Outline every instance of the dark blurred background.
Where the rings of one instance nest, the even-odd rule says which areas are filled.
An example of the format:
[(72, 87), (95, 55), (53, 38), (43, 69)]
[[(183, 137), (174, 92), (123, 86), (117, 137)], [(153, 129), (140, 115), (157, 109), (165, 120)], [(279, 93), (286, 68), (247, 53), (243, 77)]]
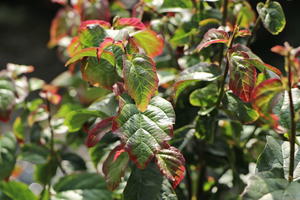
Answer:
[[(50, 0), (0, 0), (0, 69), (4, 68), (8, 62), (19, 64), (32, 65), (36, 67), (35, 72), (30, 76), (33, 76), (42, 78), (48, 82), (65, 69), (62, 62), (58, 58), (54, 49), (47, 49), (47, 43), (49, 39), (49, 30), (51, 21), (60, 7), (59, 5), (51, 3)], [(279, 0), (283, 7), (287, 18), (287, 25), (283, 32), (277, 36), (274, 36), (269, 33), (262, 27), (258, 32), (256, 42), (252, 45), (253, 51), (261, 57), (265, 62), (278, 67), (282, 66), (284, 60), (279, 56), (271, 52), (270, 53), (270, 48), (275, 45), (281, 44), (285, 41), (289, 41), (292, 46), (296, 46), (300, 45), (300, 0)], [(260, 0), (250, 0), (250, 2), (254, 8), (259, 1)]]

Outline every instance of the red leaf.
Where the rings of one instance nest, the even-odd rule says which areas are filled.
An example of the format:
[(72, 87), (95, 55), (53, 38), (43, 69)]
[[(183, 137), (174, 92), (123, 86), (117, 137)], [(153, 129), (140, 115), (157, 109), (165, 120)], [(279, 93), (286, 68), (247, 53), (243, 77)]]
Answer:
[(279, 122), (278, 123), (279, 117), (272, 113), (273, 106), (276, 104), (276, 98), (284, 89), (283, 85), (280, 79), (268, 79), (259, 84), (257, 87), (255, 87), (252, 93), (251, 98), (252, 105), (255, 110), (257, 110), (261, 117), (263, 117), (271, 126), (279, 131), (280, 131)]
[(102, 138), (103, 136), (111, 130), (112, 126), (112, 122), (114, 118), (115, 117), (109, 117), (111, 118), (107, 118), (103, 120), (102, 120), (96, 124), (93, 128), (88, 131), (88, 137), (85, 143), (87, 147), (92, 147), (96, 145)]
[(110, 190), (113, 190), (118, 187), (119, 183), (121, 182), (121, 178), (123, 177), (128, 164), (129, 158), (128, 154), (125, 152), (124, 145), (121, 144), (116, 147), (112, 150), (103, 164), (103, 169), (102, 169), (106, 179), (107, 184)]
[(114, 26), (116, 26), (118, 28), (122, 28), (128, 26), (132, 26), (137, 29), (141, 30), (146, 29), (146, 26), (139, 20), (141, 19), (135, 18), (120, 18), (115, 22)]
[(80, 42), (79, 41), (79, 37), (77, 37), (79, 36), (75, 37), (72, 39), (70, 44), (68, 45), (67, 50), (68, 55), (71, 57), (77, 52), (80, 50), (81, 50)]
[(286, 56), (288, 53), (288, 51), (286, 47), (279, 45), (277, 45), (273, 47), (272, 46), (271, 51), (278, 54), (282, 56)]
[(111, 27), (110, 23), (102, 20), (88, 20), (83, 22), (82, 22), (80, 26), (80, 30), (84, 30), (85, 29), (89, 26), (91, 26), (95, 25), (95, 24), (107, 29), (109, 29)]
[(172, 146), (169, 146), (169, 147), (165, 149), (161, 149), (156, 155), (156, 162), (162, 173), (169, 179), (173, 182), (173, 187), (175, 188), (181, 181), (184, 177), (185, 167), (184, 168), (185, 160), (183, 156), (178, 149)]
[(229, 87), (233, 92), (236, 95), (242, 100), (245, 102), (249, 102), (253, 88), (255, 87), (256, 80), (256, 76), (257, 74), (255, 66), (250, 62), (248, 54), (244, 52), (237, 51), (230, 54), (229, 58), (230, 68), (230, 74)]
[(203, 39), (199, 45), (196, 47), (197, 51), (201, 51), (202, 49), (207, 47), (211, 45), (211, 44), (220, 43), (224, 43), (226, 44), (228, 42), (229, 38), (228, 34), (225, 31), (213, 28), (214, 29), (210, 29), (204, 36)]
[(62, 5), (66, 5), (67, 4), (67, 0), (50, 0), (54, 3), (57, 3)]

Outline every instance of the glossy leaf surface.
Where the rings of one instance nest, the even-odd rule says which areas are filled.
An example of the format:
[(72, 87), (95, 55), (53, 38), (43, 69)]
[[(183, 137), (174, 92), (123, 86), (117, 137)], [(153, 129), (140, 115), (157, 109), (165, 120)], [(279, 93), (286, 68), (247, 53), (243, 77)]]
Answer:
[(125, 60), (123, 72), (124, 74), (125, 87), (128, 91), (129, 95), (134, 99), (138, 108), (142, 112), (146, 110), (148, 105), (151, 98), (154, 94), (157, 89), (158, 85), (158, 77), (157, 77), (155, 64), (152, 59), (146, 56), (142, 55), (136, 55), (130, 60)]
[(130, 103), (126, 103), (122, 108), (119, 115), (115, 118), (115, 123), (112, 128), (118, 133), (122, 141), (125, 145), (125, 149), (129, 153), (132, 160), (141, 168), (145, 168), (146, 166), (154, 156), (156, 152), (160, 150), (162, 143), (170, 139), (170, 135), (172, 134), (172, 125), (175, 119), (174, 120), (175, 115), (171, 104), (163, 98), (157, 96), (152, 98), (146, 111), (144, 112), (139, 111), (135, 104)]
[(276, 35), (280, 33), (284, 28), (286, 24), (286, 20), (285, 17), (284, 12), (279, 2), (273, 1), (269, 2), (271, 3), (265, 4), (261, 2), (257, 4), (257, 10), (265, 28), (271, 33), (274, 35)]

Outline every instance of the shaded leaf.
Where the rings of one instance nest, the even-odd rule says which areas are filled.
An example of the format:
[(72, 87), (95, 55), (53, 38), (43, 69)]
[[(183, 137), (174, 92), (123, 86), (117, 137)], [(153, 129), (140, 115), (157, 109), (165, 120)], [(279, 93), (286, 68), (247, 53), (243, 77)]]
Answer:
[(120, 78), (116, 70), (116, 67), (107, 59), (103, 59), (103, 55), (102, 53), (102, 57), (99, 62), (98, 59), (94, 57), (88, 57), (85, 63), (81, 66), (81, 70), (84, 81), (85, 80), (89, 82), (93, 85), (95, 86), (99, 86), (108, 89), (112, 89), (112, 87), (116, 82), (120, 80)]
[(250, 179), (247, 187), (246, 187), (242, 197), (243, 197), (244, 200), (266, 200), (270, 199), (275, 200), (292, 200), (299, 199), (300, 197), (299, 186), (300, 188), (300, 183), (296, 182), (292, 182), (290, 183), (285, 179), (281, 178), (277, 178), (275, 174), (271, 172), (263, 172), (253, 176)]
[(107, 116), (99, 111), (83, 109), (81, 109), (79, 110), (73, 111), (66, 115), (65, 122), (64, 122), (66, 126), (68, 126), (69, 133), (70, 132), (75, 132), (81, 129), (82, 125), (92, 117), (105, 117)]
[[(279, 118), (279, 122), (280, 126), (284, 128), (289, 129), (291, 128), (290, 111), (290, 107), (289, 96), (287, 91), (285, 91), (281, 97), (280, 95), (280, 97), (277, 104), (273, 109), (274, 114), (276, 114)], [(300, 111), (300, 90), (297, 88), (293, 88), (292, 90), (293, 102), (294, 106), (294, 110), (296, 113)], [(298, 120), (296, 120), (296, 126), (297, 130), (300, 130), (300, 124)]]
[(281, 3), (279, 3), (275, 1), (272, 1), (267, 4), (265, 4), (261, 2), (257, 4), (257, 10), (265, 28), (271, 33), (274, 35), (276, 35), (280, 33), (284, 28), (286, 24), (286, 20), (285, 17), (284, 12), (280, 4)]
[(35, 144), (26, 144), (22, 147), (21, 152), (21, 159), (32, 163), (35, 164), (43, 164), (47, 163), (48, 157), (48, 156), (50, 153), (50, 152), (46, 147)]
[(176, 80), (176, 82), (174, 86), (176, 91), (175, 95), (175, 99), (177, 99), (182, 91), (183, 91), (190, 85), (194, 83), (203, 81), (208, 82), (214, 81), (215, 80), (221, 76), (221, 72), (220, 68), (213, 64), (205, 63), (203, 62), (188, 68), (181, 72)]
[(110, 152), (110, 153), (103, 164), (103, 172), (105, 176), (106, 181), (110, 190), (113, 190), (118, 187), (119, 183), (121, 182), (121, 178), (123, 177), (129, 161), (129, 157), (127, 153), (125, 152), (124, 147), (125, 146), (119, 145)]
[[(286, 178), (284, 179), (288, 180), (289, 168), (289, 164), (290, 146), (288, 141), (283, 141), (275, 138), (271, 136), (267, 136), (267, 142), (263, 152), (261, 154), (257, 162), (257, 170), (258, 172), (269, 171), (278, 170), (276, 171), (280, 172), (281, 178)], [(294, 181), (296, 181), (300, 179), (300, 150), (298, 146), (299, 145), (295, 145), (295, 150), (294, 171)]]
[(240, 99), (233, 94), (227, 91), (222, 101), (225, 111), (231, 119), (240, 121), (242, 123), (247, 124), (252, 123), (258, 119), (259, 117), (259, 115), (257, 111), (252, 108), (251, 109), (251, 105), (241, 101)]
[(142, 170), (135, 167), (132, 171), (130, 176), (127, 182), (127, 184), (124, 190), (124, 200), (151, 200), (156, 199), (160, 192), (162, 183), (163, 181), (163, 177), (159, 171), (158, 167), (154, 164), (150, 162), (146, 169)]
[(152, 59), (146, 56), (142, 55), (135, 55), (132, 59), (124, 61), (124, 67), (123, 71), (124, 75), (125, 87), (128, 91), (129, 95), (134, 99), (136, 104), (138, 108), (142, 112), (146, 110), (148, 105), (151, 98), (155, 93), (158, 87), (158, 77), (157, 77), (155, 64)]
[(92, 200), (111, 200), (112, 198), (111, 193), (106, 189), (106, 185), (104, 179), (100, 176), (98, 174), (92, 173), (82, 173), (78, 174), (74, 174), (62, 177), (54, 186), (54, 189), (57, 193), (54, 199), (57, 200), (65, 199), (66, 200), (75, 200), (79, 199)]
[(16, 157), (17, 143), (15, 138), (13, 134), (7, 133), (8, 134), (0, 135), (0, 179), (1, 180), (2, 180), (8, 177), (9, 177), (13, 170), (16, 162)]
[(104, 135), (110, 131), (112, 127), (112, 122), (114, 118), (115, 117), (110, 117), (105, 119), (104, 119), (94, 125), (94, 127), (88, 131), (88, 136), (86, 142), (87, 147), (92, 147), (96, 145), (101, 139)]
[(216, 84), (214, 83), (210, 83), (212, 84), (208, 84), (206, 87), (194, 90), (190, 95), (189, 98), (190, 103), (194, 106), (200, 107), (200, 112), (202, 113), (206, 113), (214, 107), (217, 101), (218, 93), (218, 89)]

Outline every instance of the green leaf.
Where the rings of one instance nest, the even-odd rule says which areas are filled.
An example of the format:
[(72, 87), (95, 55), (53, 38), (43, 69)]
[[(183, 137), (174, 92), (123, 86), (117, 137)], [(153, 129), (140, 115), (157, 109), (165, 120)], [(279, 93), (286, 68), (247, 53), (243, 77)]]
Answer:
[(192, 3), (191, 1), (181, 0), (175, 0), (177, 1), (169, 0), (164, 0), (163, 2), (163, 6), (162, 4), (161, 8), (192, 8)]
[(175, 87), (176, 92), (175, 95), (175, 99), (177, 99), (182, 92), (188, 87), (193, 84), (202, 81), (209, 82), (213, 81), (217, 79), (221, 76), (221, 73), (220, 68), (213, 64), (205, 63), (203, 62), (188, 68), (181, 72), (176, 80)]
[(255, 66), (250, 62), (249, 61), (249, 57), (247, 53), (239, 51), (235, 51), (237, 52), (232, 52), (229, 57), (230, 77), (229, 83), (229, 87), (233, 92), (236, 95), (242, 100), (245, 102), (249, 102), (251, 99), (251, 94), (256, 82), (256, 76), (257, 74)]
[(213, 28), (206, 32), (206, 33), (203, 37), (203, 38), (201, 42), (197, 47), (197, 51), (201, 51), (202, 49), (207, 47), (211, 45), (212, 44), (218, 43), (222, 43), (227, 44), (228, 40), (229, 40), (229, 36), (228, 35), (225, 31)]
[(98, 24), (94, 23), (88, 23), (83, 26), (80, 27), (79, 34), (79, 40), (82, 48), (97, 47), (98, 47), (107, 35), (107, 34), (104, 28)]
[[(249, 28), (252, 23), (254, 23), (255, 19), (256, 19), (255, 12), (252, 10), (251, 5), (250, 5), (246, 2), (244, 3), (243, 1), (243, 3), (240, 10), (238, 10), (237, 17), (238, 26), (241, 28)], [(240, 5), (239, 3), (238, 5)]]
[(112, 64), (109, 59), (105, 59), (103, 56), (106, 54), (102, 54), (102, 56), (100, 60), (99, 60), (95, 57), (88, 57), (81, 67), (81, 71), (82, 73), (83, 79), (89, 82), (93, 85), (95, 86), (99, 86), (111, 90), (113, 85), (118, 81), (120, 80), (120, 78), (117, 72), (115, 65)]
[[(279, 116), (279, 123), (283, 128), (290, 129), (291, 122), (290, 117), (290, 109), (289, 96), (287, 91), (285, 91), (282, 96), (278, 103), (273, 110), (275, 115)], [(292, 90), (293, 102), (294, 106), (294, 110), (296, 113), (300, 111), (300, 90), (297, 88), (293, 88)], [(297, 130), (300, 130), (300, 125), (299, 121), (296, 120), (297, 125), (296, 126)]]
[(60, 152), (61, 159), (64, 161), (68, 161), (70, 165), (70, 168), (75, 171), (85, 170), (87, 169), (85, 161), (82, 157), (74, 153), (68, 152)]
[(118, 146), (112, 150), (103, 164), (103, 172), (105, 176), (106, 181), (110, 190), (113, 190), (118, 187), (119, 183), (121, 182), (121, 178), (123, 177), (129, 161), (129, 157), (127, 153), (124, 151), (124, 147), (122, 146)]
[(107, 116), (103, 113), (99, 111), (93, 110), (84, 109), (81, 109), (70, 112), (69, 114), (66, 115), (65, 122), (64, 122), (67, 127), (68, 125), (69, 131), (70, 132), (75, 132), (81, 129), (82, 125), (92, 117), (105, 117)]
[(123, 70), (124, 76), (125, 86), (128, 91), (129, 95), (134, 99), (136, 104), (138, 108), (142, 112), (146, 110), (148, 105), (151, 98), (155, 93), (158, 87), (158, 77), (157, 77), (155, 64), (152, 59), (144, 55), (134, 55), (132, 59), (125, 61)]
[(162, 53), (164, 45), (163, 39), (159, 36), (154, 31), (147, 29), (145, 30), (143, 30), (136, 32), (133, 34), (132, 35), (134, 43), (136, 44), (143, 49), (144, 49), (145, 53), (150, 57), (154, 57), (159, 55)]
[(0, 134), (0, 176), (0, 180), (2, 180), (10, 176), (10, 175), (14, 168), (16, 161), (16, 157), (17, 143), (15, 137), (10, 133), (8, 133), (1, 136)]
[(57, 193), (54, 198), (54, 200), (78, 200), (82, 199), (87, 200), (111, 200), (112, 198), (111, 193), (106, 189), (106, 185), (104, 180), (102, 177), (97, 174), (93, 173), (79, 173), (81, 174), (76, 174), (68, 175), (63, 177), (54, 185), (54, 189)]
[(58, 163), (57, 157), (50, 157), (50, 158), (46, 164), (38, 165), (35, 166), (34, 177), (35, 180), (40, 183), (45, 185), (46, 183), (47, 185), (56, 174), (56, 172), (58, 167), (59, 161)]
[(262, 82), (257, 86), (255, 88), (252, 93), (252, 104), (253, 108), (257, 111), (262, 118), (266, 120), (266, 122), (276, 129), (279, 130), (278, 117), (272, 111), (275, 104), (277, 100), (278, 95), (280, 95), (280, 93), (284, 91), (284, 88), (282, 83), (280, 79), (269, 79)]
[(0, 191), (13, 200), (37, 200), (37, 198), (25, 183), (14, 181), (11, 181), (7, 182), (0, 182)]
[(32, 163), (35, 164), (43, 164), (47, 163), (48, 157), (48, 156), (50, 152), (46, 147), (42, 146), (33, 143), (31, 144), (26, 144), (22, 147), (21, 152), (21, 159)]
[(81, 50), (77, 52), (73, 55), (72, 56), (66, 63), (65, 66), (67, 66), (77, 61), (82, 59), (83, 58), (88, 56), (91, 57), (97, 57), (97, 48), (95, 47), (89, 47), (91, 48), (86, 48)]
[[(270, 136), (267, 136), (267, 142), (264, 150), (260, 156), (257, 163), (257, 170), (258, 172), (269, 171), (276, 169), (281, 174), (281, 178), (286, 178), (284, 179), (288, 180), (289, 164), (290, 145), (288, 141), (282, 141), (278, 139), (276, 139)], [(300, 158), (300, 150), (298, 146), (299, 145), (295, 145), (295, 151), (294, 172), (294, 181), (299, 180), (300, 178), (300, 162), (299, 164)]]
[(253, 176), (250, 178), (248, 186), (246, 187), (242, 197), (243, 200), (292, 200), (299, 199), (300, 197), (300, 190), (299, 192), (300, 183), (296, 182), (293, 182), (289, 183), (286, 179), (278, 178), (277, 178), (275, 174), (271, 172), (263, 172)]
[(257, 10), (265, 28), (271, 33), (274, 35), (276, 35), (280, 33), (284, 28), (286, 24), (286, 20), (285, 17), (284, 12), (279, 2), (274, 1), (269, 2), (271, 3), (265, 4), (261, 2), (257, 4)]
[[(8, 89), (4, 89), (3, 87), (5, 86), (2, 86), (2, 90), (0, 87), (0, 121), (4, 121), (5, 122), (9, 120), (10, 116), (10, 114), (15, 104), (15, 96), (13, 91)], [(9, 87), (9, 85), (6, 86)], [(8, 82), (7, 84), (9, 84)]]
[(147, 167), (146, 169), (142, 170), (135, 167), (132, 171), (124, 191), (124, 200), (154, 200), (160, 194), (161, 186), (163, 181), (163, 177), (160, 172), (156, 165), (152, 163), (150, 163)]
[(22, 119), (24, 120), (24, 118), (22, 118), (20, 116), (16, 118), (13, 124), (13, 132), (18, 139), (20, 139), (24, 140), (25, 134), (25, 129), (24, 122), (23, 123)]
[(190, 103), (194, 106), (196, 106), (200, 107), (200, 112), (202, 113), (206, 113), (214, 107), (217, 101), (218, 93), (218, 89), (216, 83), (210, 83), (212, 84), (208, 84), (206, 87), (194, 90), (190, 95), (189, 98)]
[(156, 162), (162, 173), (169, 179), (173, 182), (173, 187), (175, 188), (181, 181), (184, 177), (185, 167), (184, 168), (185, 160), (183, 156), (180, 152), (179, 150), (174, 147), (170, 146), (169, 148), (163, 149), (159, 151), (156, 155)]
[(162, 185), (160, 193), (156, 200), (178, 200), (177, 196), (169, 181), (166, 179), (164, 179)]
[(241, 123), (246, 124), (252, 123), (258, 119), (259, 117), (259, 115), (257, 111), (252, 108), (249, 104), (243, 102), (237, 97), (233, 94), (229, 92), (226, 92), (222, 102), (223, 103), (223, 107), (225, 111), (231, 119), (240, 121)]
[(147, 164), (153, 157), (157, 151), (161, 149), (161, 145), (166, 141), (170, 139), (170, 135), (172, 134), (172, 125), (175, 120), (175, 114), (171, 103), (160, 97), (157, 96), (152, 98), (146, 111), (144, 112), (139, 111), (135, 105), (131, 103), (126, 103), (122, 108), (119, 115), (115, 119), (113, 127), (113, 131), (117, 132), (125, 146), (126, 151), (130, 154), (130, 158), (141, 168), (145, 168)]

